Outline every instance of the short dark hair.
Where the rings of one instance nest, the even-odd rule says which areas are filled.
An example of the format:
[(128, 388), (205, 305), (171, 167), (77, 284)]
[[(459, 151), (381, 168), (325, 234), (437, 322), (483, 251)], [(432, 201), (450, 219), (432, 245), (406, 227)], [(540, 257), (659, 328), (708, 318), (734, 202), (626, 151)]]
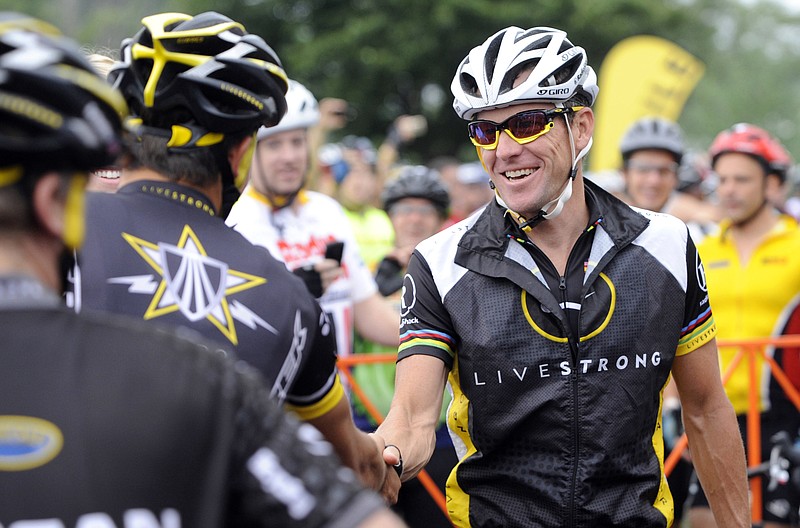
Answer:
[(74, 174), (70, 171), (53, 171), (25, 169), (25, 173), (17, 183), (8, 186), (0, 187), (0, 232), (17, 231), (30, 231), (39, 227), (33, 212), (32, 197), (35, 187), (43, 175), (55, 173), (61, 176), (60, 192), (65, 198), (68, 191), (70, 181)]
[(31, 223), (31, 201), (25, 198), (22, 191), (17, 185), (0, 188), (0, 231), (17, 230), (23, 230), (29, 228)]
[(209, 147), (200, 147), (189, 149), (176, 149), (167, 147), (168, 138), (146, 133), (139, 136), (129, 135), (126, 142), (133, 159), (127, 168), (134, 169), (144, 168), (152, 170), (166, 177), (171, 181), (184, 183), (199, 186), (205, 186), (213, 184), (222, 177), (223, 171), (219, 165), (223, 156), (216, 154), (214, 148), (222, 149), (226, 154), (250, 134), (227, 135), (220, 145)]

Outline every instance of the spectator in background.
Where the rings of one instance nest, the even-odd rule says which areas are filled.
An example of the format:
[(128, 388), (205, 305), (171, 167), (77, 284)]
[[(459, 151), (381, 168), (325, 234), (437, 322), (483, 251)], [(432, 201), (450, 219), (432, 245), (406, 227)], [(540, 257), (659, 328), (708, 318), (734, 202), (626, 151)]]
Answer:
[(635, 122), (627, 129), (620, 143), (623, 165), (621, 171), (625, 185), (622, 199), (630, 205), (651, 211), (667, 213), (679, 218), (689, 225), (694, 239), (700, 240), (710, 228), (710, 224), (719, 220), (719, 211), (714, 206), (688, 194), (678, 192), (679, 179), (678, 174), (685, 149), (682, 131), (677, 123), (662, 118), (646, 117)]
[(319, 298), (322, 308), (330, 314), (334, 323), (339, 355), (352, 354), (354, 328), (366, 338), (385, 345), (394, 346), (398, 343), (398, 316), (390, 307), (386, 306), (378, 292), (372, 275), (360, 257), (352, 228), (340, 204), (328, 195), (304, 189), (310, 157), (306, 131), (320, 119), (317, 103), (312, 93), (298, 82), (292, 81), (286, 96), (288, 111), (276, 127), (260, 128), (248, 185), (227, 219), (227, 223), (253, 243), (267, 248), (291, 270), (303, 278), (312, 294)]
[(460, 164), (456, 170), (454, 184), (450, 189), (451, 201), (451, 207), (447, 225), (452, 225), (468, 217), (487, 204), (494, 196), (489, 176), (480, 161)]
[[(395, 231), (395, 245), (380, 262), (376, 277), (379, 290), (385, 301), (399, 314), (403, 315), (403, 279), (411, 254), (418, 243), (439, 231), (447, 218), (449, 195), (437, 172), (424, 166), (406, 166), (397, 169), (397, 175), (388, 182), (382, 194), (383, 207), (388, 214)], [(395, 510), (413, 528), (443, 528), (452, 526), (424, 488), (416, 479), (405, 484), (401, 489)], [(394, 391), (395, 368), (393, 364), (361, 364), (353, 369), (356, 381), (384, 417), (388, 411)], [(455, 452), (444, 422), (451, 396), (449, 390), (444, 396), (436, 434), (436, 447), (425, 470), (444, 493), (446, 479), (456, 462)], [(356, 339), (355, 354), (396, 354), (396, 347), (386, 347), (361, 339)], [(366, 430), (373, 430), (378, 423), (369, 416), (358, 398), (353, 396), (356, 423)]]
[(440, 155), (431, 159), (426, 165), (440, 174), (440, 178), (451, 194), (453, 189), (455, 188), (458, 169), (461, 163), (456, 157), (445, 155)]
[(317, 122), (308, 128), (307, 138), (310, 155), (309, 166), (306, 187), (310, 190), (320, 192), (329, 196), (335, 196), (337, 184), (330, 174), (322, 170), (319, 157), (320, 149), (329, 142), (329, 138), (332, 133), (345, 127), (356, 115), (355, 109), (344, 99), (329, 97), (320, 100), (317, 107), (319, 117)]
[[(792, 162), (789, 154), (779, 141), (764, 130), (751, 124), (741, 123), (718, 134), (709, 150), (712, 166), (719, 180), (717, 194), (725, 215), (717, 233), (708, 236), (697, 246), (705, 267), (705, 276), (720, 338), (736, 340), (800, 333), (800, 227), (795, 219), (779, 212), (770, 200), (783, 185)], [(757, 380), (750, 379), (747, 357), (740, 362), (725, 386), (726, 392), (737, 414), (743, 438), (747, 445), (746, 424), (749, 391), (753, 381), (758, 384), (759, 403), (761, 414), (761, 460), (768, 460), (771, 446), (770, 438), (779, 431), (785, 431), (794, 439), (800, 427), (800, 412), (788, 399), (760, 356), (756, 361)], [(800, 497), (794, 485), (779, 486), (770, 491), (767, 479), (762, 477), (763, 517), (767, 528), (797, 526)], [(788, 376), (795, 388), (800, 388), (800, 351), (796, 348), (769, 348), (765, 352), (771, 354)], [(691, 500), (690, 518), (692, 528), (709, 528), (723, 525), (715, 523), (702, 488)], [(721, 371), (725, 373), (741, 348), (720, 346)]]
[(320, 151), (320, 164), (324, 173), (329, 173), (338, 186), (334, 197), (338, 200), (350, 222), (359, 250), (359, 255), (373, 274), (380, 259), (392, 248), (394, 240), (394, 232), (391, 221), (384, 210), (375, 206), (381, 189), (381, 183), (376, 173), (376, 152), (370, 140), (366, 137), (346, 136), (340, 143), (325, 145)]
[(376, 173), (380, 182), (379, 189), (383, 188), (388, 180), (394, 166), (400, 161), (402, 150), (416, 139), (426, 134), (428, 130), (427, 119), (422, 115), (401, 115), (394, 119), (387, 132), (386, 136), (380, 145), (377, 154)]

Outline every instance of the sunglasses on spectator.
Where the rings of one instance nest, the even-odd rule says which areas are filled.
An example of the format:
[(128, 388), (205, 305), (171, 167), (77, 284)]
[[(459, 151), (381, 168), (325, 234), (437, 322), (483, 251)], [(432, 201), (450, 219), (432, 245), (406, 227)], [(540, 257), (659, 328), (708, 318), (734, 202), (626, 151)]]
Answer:
[(474, 120), (468, 124), (469, 137), (474, 145), (488, 150), (496, 149), (499, 142), (499, 135), (501, 130), (505, 130), (507, 134), (519, 144), (523, 145), (532, 142), (548, 132), (554, 125), (554, 118), (559, 115), (564, 115), (581, 110), (584, 106), (576, 106), (567, 108), (539, 109), (522, 111), (510, 117), (501, 123), (485, 120)]
[(650, 163), (638, 160), (628, 160), (625, 164), (626, 169), (640, 173), (647, 173), (656, 172), (659, 176), (664, 177), (672, 175), (676, 175), (679, 169), (679, 164), (674, 162), (665, 165), (663, 164), (658, 164)]
[(388, 214), (391, 216), (407, 216), (415, 213), (422, 216), (433, 215), (439, 215), (439, 211), (435, 206), (426, 204), (424, 205), (416, 205), (405, 203), (397, 203), (389, 208)]

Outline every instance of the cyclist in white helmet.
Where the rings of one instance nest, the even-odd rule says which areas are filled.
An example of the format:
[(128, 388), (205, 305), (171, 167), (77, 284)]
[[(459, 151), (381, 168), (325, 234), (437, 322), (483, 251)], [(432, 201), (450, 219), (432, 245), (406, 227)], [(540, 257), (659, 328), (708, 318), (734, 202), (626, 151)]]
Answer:
[(397, 346), (399, 320), (397, 314), (383, 302), (371, 273), (360, 257), (356, 240), (349, 222), (340, 204), (333, 198), (304, 188), (308, 174), (310, 152), (307, 130), (320, 119), (318, 104), (312, 93), (299, 82), (291, 81), (286, 96), (288, 111), (276, 127), (260, 128), (248, 185), (228, 216), (227, 223), (255, 244), (265, 247), (291, 270), (305, 280), (307, 286), (333, 320), (339, 355), (348, 355), (352, 352), (354, 327), (363, 337), (387, 346)]
[[(697, 251), (682, 222), (668, 215), (634, 210), (583, 177), (581, 161), (591, 146), (595, 118), (591, 108), (599, 89), (585, 52), (558, 29), (509, 27), (491, 36), (461, 61), (452, 84), (455, 111), (468, 122), (468, 134), (495, 187), (496, 199), (482, 210), (417, 245), (405, 275), (395, 395), (386, 420), (375, 433), (385, 441), (384, 461), (399, 468), (402, 482), (413, 478), (429, 459), (446, 380), (454, 393), (446, 418), (459, 459), (448, 481), (448, 509), (455, 526), (554, 527), (570, 526), (667, 527), (673, 523), (673, 502), (664, 476), (660, 410), (664, 388), (672, 373), (684, 404), (684, 418), (701, 479), (713, 489), (711, 503), (721, 526), (749, 527), (744, 455), (733, 411), (720, 382), (714, 326)], [(398, 485), (392, 474), (386, 485)]]

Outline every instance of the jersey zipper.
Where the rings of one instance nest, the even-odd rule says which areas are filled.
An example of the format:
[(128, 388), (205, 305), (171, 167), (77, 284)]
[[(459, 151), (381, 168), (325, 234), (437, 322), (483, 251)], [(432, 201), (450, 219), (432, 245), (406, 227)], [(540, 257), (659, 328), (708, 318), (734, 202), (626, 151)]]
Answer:
[[(578, 417), (579, 410), (578, 399), (578, 373), (577, 369), (578, 347), (572, 336), (572, 332), (567, 331), (566, 334), (572, 357), (572, 372), (570, 376), (570, 382), (572, 394), (573, 404), (572, 439), (572, 448), (574, 455), (574, 461), (572, 465), (572, 473), (570, 479), (568, 526), (575, 527), (576, 509), (575, 500), (579, 452), (579, 440)], [(565, 308), (568, 301), (566, 282), (566, 276), (559, 276), (559, 288), (561, 295), (561, 300)]]
[[(578, 375), (578, 369), (579, 343), (573, 338), (573, 334), (565, 323), (561, 323), (571, 352), (571, 369), (570, 382), (573, 401), (572, 440), (572, 447), (574, 458), (571, 470), (567, 526), (572, 528), (576, 527), (577, 508), (575, 504), (580, 440), (579, 429)], [(563, 307), (562, 312), (567, 316), (566, 306), (568, 301), (566, 276), (560, 274), (548, 257), (542, 253), (529, 239), (508, 235), (519, 243), (533, 248), (541, 253), (547, 263), (559, 278), (558, 288), (560, 293), (559, 297)], [(600, 223), (601, 218), (583, 231), (578, 239), (585, 236)], [(578, 245), (577, 240), (568, 257), (566, 270), (570, 270), (570, 263), (573, 257), (573, 252)], [(580, 334), (580, 312), (578, 318), (578, 327), (575, 332)]]

